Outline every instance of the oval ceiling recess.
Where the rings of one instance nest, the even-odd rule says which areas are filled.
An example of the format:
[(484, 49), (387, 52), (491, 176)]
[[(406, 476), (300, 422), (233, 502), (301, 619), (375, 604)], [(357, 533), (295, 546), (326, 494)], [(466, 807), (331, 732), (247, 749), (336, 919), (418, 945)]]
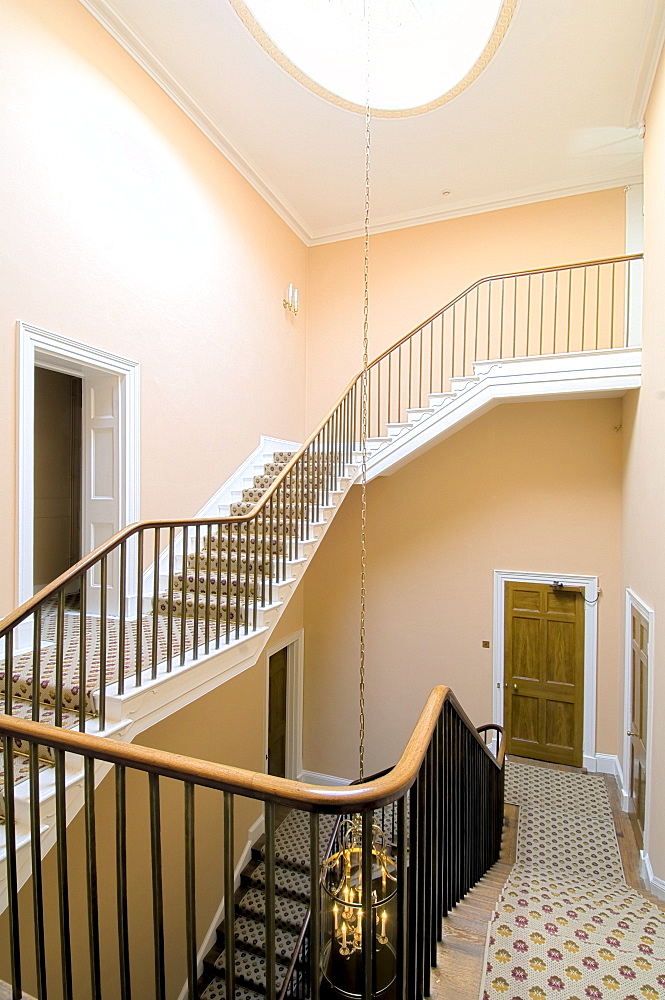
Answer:
[(446, 104), (470, 85), (488, 64), (506, 33), (518, 0), (374, 0), (370, 9), (369, 38), (369, 66), (367, 58), (367, 25), (362, 0), (245, 0), (229, 0), (243, 22), (269, 55), (299, 82), (328, 101), (352, 111), (364, 113), (369, 79), (370, 106), (375, 117), (402, 117), (421, 114)]

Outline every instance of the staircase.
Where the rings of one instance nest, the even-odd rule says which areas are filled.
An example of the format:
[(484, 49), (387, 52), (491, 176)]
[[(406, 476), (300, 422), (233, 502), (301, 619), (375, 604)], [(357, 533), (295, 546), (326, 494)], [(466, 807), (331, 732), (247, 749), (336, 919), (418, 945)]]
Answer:
[[(276, 994), (280, 994), (290, 964), (300, 945), (300, 936), (308, 914), (310, 894), (309, 840), (309, 815), (303, 812), (291, 809), (277, 829), (275, 837), (275, 889)], [(241, 874), (240, 885), (235, 896), (234, 942), (236, 994), (244, 1000), (264, 1000), (266, 991), (265, 964), (265, 837), (252, 848), (252, 857)], [(218, 929), (216, 942), (204, 960), (204, 972), (199, 984), (201, 1000), (226, 1000), (225, 929), (223, 921)], [(335, 824), (336, 817), (326, 816), (321, 819), (321, 857), (323, 857)]]
[[(143, 522), (126, 528), (0, 623), (0, 703), (8, 715), (131, 741), (141, 732), (256, 663), (307, 564), (358, 473), (361, 381), (358, 375), (297, 453), (278, 449), (224, 507), (192, 520)], [(630, 315), (631, 275), (642, 263), (634, 256), (481, 279), (371, 364), (368, 371), (368, 477), (388, 475), (500, 401), (598, 395), (619, 395), (640, 384), (640, 350), (624, 346), (635, 341), (626, 319)], [(26, 826), (28, 803), (24, 788), (29, 767), (23, 746), (13, 760), (19, 839)], [(41, 745), (35, 765), (46, 772), (42, 785), (45, 801), (53, 798), (52, 754)], [(73, 815), (82, 799), (72, 780), (67, 813)], [(83, 606), (72, 608), (64, 594), (78, 587)], [(54, 823), (45, 823), (45, 851), (54, 841)], [(21, 879), (28, 876), (30, 862), (21, 866)], [(0, 909), (5, 889), (0, 875)]]

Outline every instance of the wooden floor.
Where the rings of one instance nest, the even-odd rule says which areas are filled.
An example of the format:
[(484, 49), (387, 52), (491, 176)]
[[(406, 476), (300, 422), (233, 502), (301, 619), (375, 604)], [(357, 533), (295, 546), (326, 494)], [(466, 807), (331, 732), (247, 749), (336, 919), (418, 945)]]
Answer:
[(518, 808), (507, 803), (505, 811), (501, 858), (443, 921), (443, 940), (438, 949), (438, 967), (431, 972), (431, 997), (449, 1000), (452, 996), (457, 1000), (478, 1000), (482, 973), (487, 927), (493, 914), (495, 905), (514, 862), (517, 837)]

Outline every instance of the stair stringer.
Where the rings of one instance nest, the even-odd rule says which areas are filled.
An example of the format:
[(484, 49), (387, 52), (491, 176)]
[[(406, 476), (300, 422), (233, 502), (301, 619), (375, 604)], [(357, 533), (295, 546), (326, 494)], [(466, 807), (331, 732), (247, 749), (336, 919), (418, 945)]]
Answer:
[[(173, 667), (170, 673), (163, 672), (137, 686), (133, 678), (126, 678), (124, 695), (119, 696), (108, 686), (106, 692), (106, 729), (99, 731), (88, 723), (87, 732), (118, 741), (130, 743), (144, 731), (253, 666), (267, 645), (289, 601), (342, 502), (357, 477), (356, 465), (348, 465), (336, 491), (331, 489), (329, 505), (320, 507), (321, 521), (310, 523), (310, 538), (299, 544), (301, 554), (298, 559), (286, 560), (292, 576), (277, 584), (273, 583), (274, 604), (259, 611), (257, 629), (206, 655), (200, 652), (197, 660), (189, 651), (182, 667)], [(19, 891), (31, 876), (31, 856), (29, 780), (15, 785), (16, 847), (17, 883)], [(40, 818), (42, 859), (56, 842), (55, 772), (52, 767), (40, 772)], [(82, 758), (75, 754), (66, 754), (65, 802), (68, 825), (84, 806), (84, 775)], [(0, 915), (8, 905), (6, 853), (5, 838), (0, 831)], [(113, 766), (105, 761), (95, 761), (95, 787), (99, 784)]]
[(423, 413), (415, 423), (404, 421), (405, 433), (396, 432), (397, 424), (390, 425), (394, 434), (368, 459), (368, 479), (390, 475), (496, 405), (507, 402), (622, 396), (627, 390), (641, 386), (641, 347), (602, 351), (591, 351), (572, 354), (475, 362), (473, 378), (451, 380), (453, 392), (449, 394), (432, 394), (430, 399), (432, 413)]

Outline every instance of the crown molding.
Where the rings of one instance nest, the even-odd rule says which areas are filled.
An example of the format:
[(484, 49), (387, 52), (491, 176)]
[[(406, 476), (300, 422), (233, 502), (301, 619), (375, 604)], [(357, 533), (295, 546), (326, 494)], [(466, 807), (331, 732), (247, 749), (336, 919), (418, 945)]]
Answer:
[(311, 235), (304, 221), (271, 184), (262, 172), (245, 157), (242, 153), (215, 124), (196, 101), (168, 70), (150, 48), (144, 43), (127, 22), (116, 13), (105, 0), (78, 0), (82, 5), (142, 68), (189, 118), (303, 242), (310, 245)]
[(644, 119), (649, 98), (665, 40), (665, 10), (661, 0), (652, 0), (649, 12), (645, 18), (640, 49), (642, 56), (635, 68), (631, 92), (632, 98), (628, 106), (626, 127), (634, 127)]
[[(536, 202), (547, 201), (642, 183), (643, 179), (642, 175), (624, 175), (616, 178), (580, 185), (574, 185), (553, 189), (524, 189), (516, 193), (505, 194), (489, 201), (479, 198), (461, 202), (455, 208), (444, 211), (433, 209), (426, 209), (419, 213), (413, 213), (381, 218), (372, 223), (369, 231), (374, 234), (429, 224), (470, 215), (486, 213)], [(362, 227), (344, 228), (323, 230), (313, 235), (308, 242), (309, 247), (361, 237), (364, 231)]]
[[(261, 171), (235, 146), (122, 17), (115, 12), (108, 0), (78, 0), (81, 4), (144, 70), (257, 192), (307, 247), (357, 238), (363, 234), (362, 226), (344, 225), (312, 231), (305, 221)], [(642, 182), (642, 177), (632, 175), (554, 189), (527, 189), (506, 193), (490, 200), (481, 197), (460, 202), (446, 211), (434, 206), (415, 212), (377, 218), (371, 225), (371, 234), (423, 225), (474, 214), (494, 211), (540, 201), (552, 200)], [(644, 33), (645, 56), (635, 73), (635, 92), (631, 112), (633, 120), (639, 120), (643, 115), (665, 36), (665, 15), (662, 11), (661, 0), (653, 0), (650, 15), (645, 18)]]

